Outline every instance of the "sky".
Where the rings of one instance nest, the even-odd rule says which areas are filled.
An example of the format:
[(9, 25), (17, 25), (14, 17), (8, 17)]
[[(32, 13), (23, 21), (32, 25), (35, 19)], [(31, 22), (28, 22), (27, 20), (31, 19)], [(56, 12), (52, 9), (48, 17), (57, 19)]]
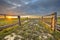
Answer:
[(10, 14), (23, 15), (45, 15), (49, 14), (53, 12), (57, 12), (58, 15), (60, 15), (60, 0), (0, 0), (0, 14)]

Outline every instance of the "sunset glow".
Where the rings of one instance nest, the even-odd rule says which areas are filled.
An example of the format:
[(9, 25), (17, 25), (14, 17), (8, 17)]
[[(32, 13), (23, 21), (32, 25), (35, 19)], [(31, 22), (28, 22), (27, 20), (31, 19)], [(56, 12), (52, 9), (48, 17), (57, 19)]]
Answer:
[(7, 18), (11, 19), (12, 18), (18, 18), (15, 16), (7, 16)]

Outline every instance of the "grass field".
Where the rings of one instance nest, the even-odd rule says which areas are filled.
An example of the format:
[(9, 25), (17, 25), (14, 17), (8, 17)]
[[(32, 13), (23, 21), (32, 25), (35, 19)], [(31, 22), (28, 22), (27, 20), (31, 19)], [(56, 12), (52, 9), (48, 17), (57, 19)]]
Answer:
[[(55, 33), (54, 30), (52, 34), (54, 36), (56, 40), (60, 40), (60, 31), (56, 30), (55, 29)], [(42, 26), (46, 26), (45, 27), (48, 31), (49, 33), (51, 29), (49, 27), (49, 25), (48, 27), (45, 23), (44, 25), (42, 22), (40, 23)], [(60, 25), (60, 18), (57, 19), (57, 24)], [(50, 19), (46, 19), (44, 20), (50, 23)]]
[[(0, 40), (4, 40), (3, 39), (5, 36), (10, 34), (15, 31), (19, 28), (19, 27), (18, 23), (17, 25), (4, 29), (1, 31), (0, 32)], [(17, 20), (19, 19), (14, 19), (16, 18), (12, 19), (0, 19), (0, 26), (3, 26), (13, 24), (19, 21)], [(25, 21), (26, 20), (28, 19), (26, 18), (21, 18), (21, 22)], [(26, 24), (26, 23), (25, 22), (25, 24)]]
[(57, 19), (57, 24), (60, 25), (60, 18)]
[(2, 26), (12, 24), (18, 22), (18, 20), (16, 19), (0, 19), (0, 26)]
[[(7, 35), (11, 35), (11, 33), (16, 33), (16, 35), (20, 35), (20, 36), (25, 37), (20, 40), (27, 40), (27, 38), (30, 39), (30, 40), (33, 39), (33, 40), (55, 40), (56, 39), (56, 40), (59, 40), (60, 36), (59, 35), (60, 35), (60, 32), (56, 31), (51, 34), (49, 32), (50, 29), (49, 28), (46, 29), (45, 26), (48, 27), (45, 24), (43, 25), (43, 23), (38, 20), (34, 19), (21, 18), (21, 22), (25, 24), (22, 24), (22, 26), (16, 25), (9, 28), (4, 29), (2, 31), (0, 31), (0, 40), (5, 40), (3, 39), (5, 36), (7, 36)], [(18, 21), (18, 19), (12, 19), (10, 20), (9, 18), (8, 21), (4, 19), (3, 20), (0, 20), (0, 22), (1, 23), (0, 26), (3, 26), (3, 25), (8, 25), (8, 24), (15, 23)], [(60, 19), (58, 19), (58, 23), (60, 21)], [(15, 40), (18, 40), (17, 38)], [(49, 29), (48, 31), (46, 30)], [(46, 34), (48, 34), (47, 36)], [(48, 22), (50, 22), (48, 21)], [(56, 36), (54, 37), (54, 36)], [(49, 19), (50, 20), (50, 19)], [(50, 36), (49, 36), (50, 35)], [(55, 38), (55, 39), (54, 39)]]

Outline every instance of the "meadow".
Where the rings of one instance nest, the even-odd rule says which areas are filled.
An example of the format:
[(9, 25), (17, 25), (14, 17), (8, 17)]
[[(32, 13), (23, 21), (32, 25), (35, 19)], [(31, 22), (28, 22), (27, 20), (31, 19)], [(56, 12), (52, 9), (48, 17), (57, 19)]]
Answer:
[[(28, 18), (21, 18), (20, 22), (21, 21), (21, 26), (19, 26), (19, 24), (15, 25), (11, 27), (7, 28), (0, 31), (0, 40), (5, 40), (4, 37), (6, 37), (7, 35), (12, 35), (12, 33), (15, 33), (16, 35), (22, 36), (23, 38), (21, 38), (21, 40), (59, 40), (60, 37), (59, 35), (60, 35), (60, 32), (56, 30), (55, 32), (52, 33), (49, 33), (49, 31), (47, 31), (47, 29), (44, 27), (47, 26), (45, 24), (43, 25), (43, 23), (42, 22), (41, 23), (39, 19), (28, 19)], [(12, 24), (18, 22), (18, 19), (2, 19), (0, 20), (0, 26), (9, 25), (9, 24)], [(17, 38), (17, 37), (15, 37), (15, 40), (18, 40), (19, 39), (19, 37)], [(58, 22), (60, 23), (60, 18), (58, 19)], [(49, 19), (50, 20), (50, 19)], [(49, 22), (49, 21), (48, 21)], [(49, 28), (48, 28), (49, 29)], [(6, 40), (7, 40), (7, 39)]]

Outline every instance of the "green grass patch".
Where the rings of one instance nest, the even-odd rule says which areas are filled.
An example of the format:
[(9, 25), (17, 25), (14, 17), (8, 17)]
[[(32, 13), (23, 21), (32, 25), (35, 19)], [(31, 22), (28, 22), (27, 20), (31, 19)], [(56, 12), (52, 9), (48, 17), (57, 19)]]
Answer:
[(46, 32), (52, 33), (53, 31), (52, 32), (51, 27), (44, 23), (45, 22), (40, 21), (40, 25), (46, 29), (47, 30), (49, 30)]
[(15, 31), (18, 27), (17, 25), (15, 26), (4, 29), (1, 31), (0, 32), (0, 40), (1, 40), (7, 35)]
[(57, 24), (60, 25), (60, 18), (57, 19)]
[(55, 40), (60, 40), (60, 32), (56, 30), (51, 32), (51, 28), (47, 25), (45, 24), (41, 21), (40, 20), (40, 25), (46, 28), (46, 30), (54, 36)]
[(53, 36), (54, 36), (56, 40), (60, 40), (60, 32), (56, 30), (55, 31), (53, 34)]

